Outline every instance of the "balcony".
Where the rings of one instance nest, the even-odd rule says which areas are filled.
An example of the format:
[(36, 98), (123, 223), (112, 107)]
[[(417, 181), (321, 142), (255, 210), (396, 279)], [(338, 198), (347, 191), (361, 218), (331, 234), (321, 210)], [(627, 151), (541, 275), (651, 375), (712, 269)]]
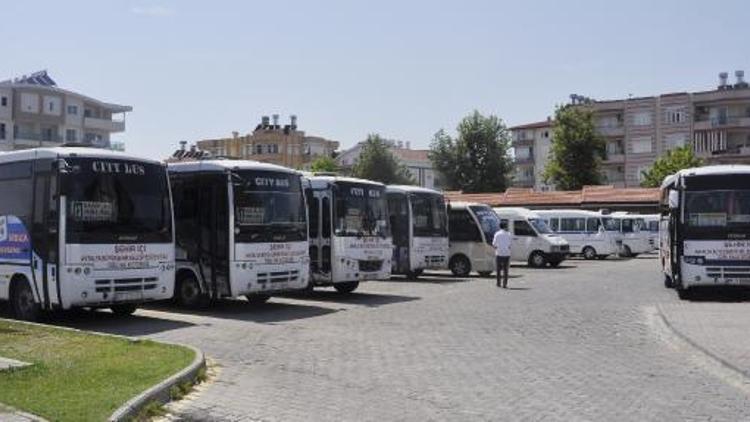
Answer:
[(37, 132), (17, 131), (14, 135), (14, 140), (23, 143), (33, 143), (38, 145), (41, 142), (60, 143), (64, 140), (61, 136), (55, 133), (41, 133)]
[(515, 163), (523, 165), (524, 164), (533, 164), (534, 162), (534, 157), (530, 155), (526, 155), (522, 156), (516, 156), (514, 160)]
[(728, 128), (732, 127), (743, 128), (750, 128), (750, 116), (744, 115), (736, 115), (734, 116), (723, 116), (711, 118), (699, 118), (695, 120), (694, 127), (695, 130), (707, 130), (717, 128)]
[(512, 144), (512, 146), (526, 146), (533, 145), (534, 141), (534, 138), (529, 136), (515, 136), (517, 137), (513, 137)]
[(624, 125), (604, 125), (596, 126), (595, 129), (600, 135), (605, 136), (624, 136)]
[(606, 160), (604, 160), (605, 165), (606, 164), (619, 164), (624, 163), (625, 159), (625, 157), (624, 153), (620, 151), (620, 152), (613, 153), (608, 151)]
[(92, 117), (84, 117), (84, 126), (88, 129), (92, 129), (109, 132), (121, 132), (125, 131), (125, 121), (120, 121), (110, 120)]

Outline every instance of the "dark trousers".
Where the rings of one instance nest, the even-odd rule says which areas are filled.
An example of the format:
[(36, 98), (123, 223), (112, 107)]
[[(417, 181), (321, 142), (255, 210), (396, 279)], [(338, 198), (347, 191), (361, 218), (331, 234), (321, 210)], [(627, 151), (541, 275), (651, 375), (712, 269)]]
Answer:
[(509, 258), (511, 257), (496, 256), (496, 268), (497, 286), (507, 287), (509, 267)]

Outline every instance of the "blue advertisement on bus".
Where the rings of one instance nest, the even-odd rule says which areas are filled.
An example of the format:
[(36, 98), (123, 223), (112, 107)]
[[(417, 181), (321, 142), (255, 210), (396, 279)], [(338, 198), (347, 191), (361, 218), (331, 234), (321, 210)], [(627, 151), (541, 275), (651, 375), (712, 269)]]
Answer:
[(31, 244), (29, 234), (26, 228), (20, 219), (14, 216), (0, 216), (0, 261), (23, 261), (28, 262), (31, 258)]

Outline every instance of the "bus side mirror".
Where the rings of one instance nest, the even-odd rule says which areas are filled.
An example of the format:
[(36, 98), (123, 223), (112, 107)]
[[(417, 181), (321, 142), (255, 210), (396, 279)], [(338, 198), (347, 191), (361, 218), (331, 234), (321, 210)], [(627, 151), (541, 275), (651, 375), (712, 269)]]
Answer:
[(669, 208), (671, 209), (675, 209), (679, 208), (679, 192), (675, 190), (670, 190), (669, 193), (668, 200)]

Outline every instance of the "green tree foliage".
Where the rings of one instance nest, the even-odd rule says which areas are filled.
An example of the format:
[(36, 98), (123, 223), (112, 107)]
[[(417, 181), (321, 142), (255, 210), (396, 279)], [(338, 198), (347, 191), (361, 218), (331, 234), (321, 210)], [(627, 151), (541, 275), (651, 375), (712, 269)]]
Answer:
[(335, 173), (339, 171), (338, 165), (334, 159), (330, 157), (326, 156), (321, 156), (312, 161), (310, 168), (312, 172), (324, 172)]
[(701, 160), (695, 156), (691, 146), (687, 145), (682, 147), (673, 149), (667, 152), (667, 154), (656, 160), (651, 168), (647, 171), (643, 172), (643, 179), (641, 183), (641, 187), (659, 187), (666, 176), (673, 174), (680, 170), (694, 167), (698, 167), (703, 164)]
[(415, 183), (408, 170), (393, 154), (384, 140), (377, 134), (369, 135), (362, 148), (361, 154), (352, 169), (352, 176), (377, 181), (386, 184), (413, 184)]
[(460, 122), (457, 129), (458, 134), (455, 140), (442, 129), (436, 133), (431, 143), (429, 157), (435, 168), (442, 176), (444, 186), (448, 189), (469, 192), (495, 192), (504, 191), (508, 186), (513, 170), (513, 164), (509, 152), (511, 140), (510, 134), (502, 120), (496, 116), (484, 116), (476, 110)]
[(555, 122), (553, 128), (553, 139), (548, 163), (544, 171), (545, 182), (554, 184), (559, 190), (579, 190), (585, 185), (594, 185), (601, 184), (603, 180), (600, 168), (601, 162), (606, 156), (606, 144), (604, 139), (596, 133), (594, 125), (593, 112), (589, 107), (565, 105), (557, 108), (555, 114)]

